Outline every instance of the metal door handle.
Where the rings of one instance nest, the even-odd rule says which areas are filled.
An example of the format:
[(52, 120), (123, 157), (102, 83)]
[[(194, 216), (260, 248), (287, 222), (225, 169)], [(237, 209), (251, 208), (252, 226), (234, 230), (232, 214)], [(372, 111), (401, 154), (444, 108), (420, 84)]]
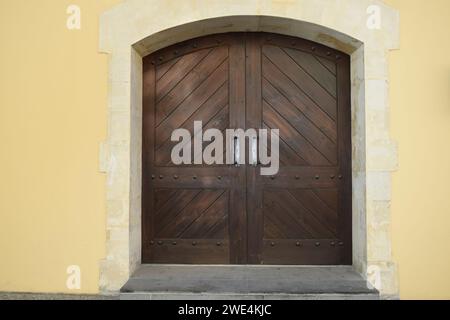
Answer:
[(240, 143), (239, 138), (240, 137), (236, 136), (234, 138), (234, 164), (237, 168), (240, 164)]
[(255, 135), (253, 138), (252, 136), (251, 154), (251, 165), (256, 166), (258, 165), (258, 158), (257, 151), (258, 139)]

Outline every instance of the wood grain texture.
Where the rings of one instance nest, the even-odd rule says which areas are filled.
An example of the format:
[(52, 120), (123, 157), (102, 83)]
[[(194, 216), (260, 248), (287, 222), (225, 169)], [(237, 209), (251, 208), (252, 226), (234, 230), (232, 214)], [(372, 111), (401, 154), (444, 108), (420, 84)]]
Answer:
[[(143, 187), (143, 263), (297, 264), (322, 265), (352, 264), (352, 256), (350, 65), (349, 55), (306, 40), (273, 34), (259, 33), (229, 33), (193, 39), (161, 50), (144, 58)], [(172, 130), (179, 128), (187, 129), (193, 135), (193, 121), (202, 121), (204, 130), (214, 127), (222, 131), (235, 128), (278, 129), (280, 142), (280, 170), (276, 176), (260, 176), (260, 166), (240, 165), (186, 165), (176, 166), (171, 163), (170, 154), (175, 143), (170, 141)]]

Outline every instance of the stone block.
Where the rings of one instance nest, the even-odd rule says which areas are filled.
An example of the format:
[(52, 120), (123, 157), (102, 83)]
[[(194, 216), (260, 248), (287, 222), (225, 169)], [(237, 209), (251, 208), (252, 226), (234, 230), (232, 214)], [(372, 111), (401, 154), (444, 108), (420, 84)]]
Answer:
[(366, 179), (367, 191), (367, 201), (375, 200), (382, 201), (391, 201), (391, 172), (375, 171), (369, 171), (366, 176), (367, 180)]
[(379, 141), (371, 144), (367, 151), (367, 169), (371, 171), (393, 171), (397, 170), (398, 166), (398, 159), (397, 144), (391, 141)]

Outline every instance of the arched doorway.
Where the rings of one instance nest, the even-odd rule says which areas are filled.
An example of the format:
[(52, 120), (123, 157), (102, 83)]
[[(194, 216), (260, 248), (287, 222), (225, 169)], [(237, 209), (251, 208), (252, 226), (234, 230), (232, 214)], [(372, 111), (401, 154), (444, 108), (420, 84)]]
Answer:
[[(350, 71), (350, 56), (343, 52), (304, 39), (262, 32), (252, 33), (227, 33), (192, 39), (160, 50), (143, 58), (143, 84), (142, 259), (142, 263), (209, 264), (335, 265), (352, 264), (352, 205)], [(277, 130), (279, 149), (279, 170), (275, 175), (262, 175), (259, 161), (251, 162), (224, 164), (174, 164), (171, 155), (176, 142), (171, 140), (171, 134), (176, 129), (183, 128), (193, 137), (195, 121), (203, 123), (203, 129), (217, 129), (225, 135), (226, 129)], [(251, 158), (252, 148), (244, 145), (239, 153), (247, 152), (247, 159)], [(193, 141), (189, 149), (196, 153)], [(257, 134), (253, 138), (257, 141), (262, 138)]]
[(396, 267), (391, 254), (390, 230), (391, 172), (397, 169), (397, 145), (390, 137), (388, 120), (389, 116), (387, 71), (388, 67), (387, 52), (399, 48), (399, 14), (395, 9), (380, 2), (381, 24), (379, 29), (368, 29), (365, 24), (368, 6), (373, 4), (370, 0), (283, 1), (271, 6), (265, 1), (238, 1), (232, 5), (206, 0), (187, 0), (174, 6), (172, 2), (163, 0), (125, 0), (101, 15), (99, 45), (100, 51), (109, 55), (108, 126), (108, 135), (100, 148), (100, 172), (107, 173), (106, 192), (106, 224), (105, 257), (101, 259), (99, 269), (99, 291), (105, 292), (117, 291), (141, 265), (142, 247), (141, 227), (142, 169), (142, 58), (164, 47), (201, 36), (229, 32), (269, 32), (298, 37), (316, 42), (346, 53), (350, 56), (351, 71), (352, 155), (352, 242), (353, 269), (365, 276), (385, 295), (394, 296), (398, 293)]

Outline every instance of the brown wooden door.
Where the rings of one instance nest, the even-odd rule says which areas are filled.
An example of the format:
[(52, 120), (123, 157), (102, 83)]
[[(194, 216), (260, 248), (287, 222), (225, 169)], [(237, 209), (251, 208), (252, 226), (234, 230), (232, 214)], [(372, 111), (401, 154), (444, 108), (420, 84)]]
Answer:
[[(143, 263), (264, 264), (351, 264), (351, 167), (349, 57), (342, 53), (302, 39), (262, 33), (232, 33), (195, 39), (159, 51), (144, 59), (143, 186)], [(184, 128), (193, 133), (193, 121), (202, 121), (204, 128), (232, 129), (237, 128), (280, 129), (280, 169), (277, 175), (269, 177), (260, 175), (260, 166), (206, 165), (173, 165), (170, 156), (173, 145), (169, 138), (174, 129)]]
[(170, 139), (173, 129), (184, 128), (193, 133), (194, 121), (202, 121), (204, 129), (215, 128), (222, 130), (229, 128), (241, 128), (245, 126), (245, 119), (241, 116), (245, 111), (245, 46), (240, 35), (219, 35), (189, 41), (160, 51), (144, 59), (143, 144), (143, 261), (147, 263), (181, 263), (238, 264), (246, 263), (245, 168), (223, 165), (174, 165), (171, 161), (171, 150), (174, 145)]
[(280, 170), (276, 176), (261, 176), (257, 167), (247, 167), (248, 195), (248, 262), (256, 264), (351, 264), (351, 168), (349, 56), (305, 40), (273, 35), (249, 34), (246, 43), (247, 58), (246, 63), (247, 127), (279, 129), (280, 139)]

